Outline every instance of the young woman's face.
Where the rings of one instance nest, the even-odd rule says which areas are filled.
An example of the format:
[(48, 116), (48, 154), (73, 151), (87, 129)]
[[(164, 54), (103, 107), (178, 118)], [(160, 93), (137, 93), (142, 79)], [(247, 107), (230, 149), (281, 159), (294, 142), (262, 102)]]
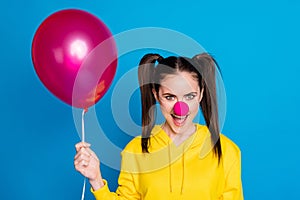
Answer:
[[(166, 120), (164, 127), (165, 131), (169, 134), (189, 134), (190, 132), (195, 130), (195, 125), (194, 127), (193, 121), (199, 110), (199, 104), (201, 100), (202, 96), (202, 92), (200, 90), (197, 79), (187, 72), (180, 72), (170, 75), (166, 75), (164, 79), (160, 81), (160, 86), (158, 94), (154, 91), (154, 95), (156, 99), (160, 104), (161, 110)], [(183, 101), (189, 106), (189, 111), (186, 115), (182, 116), (176, 116), (173, 110), (175, 103), (179, 101)]]

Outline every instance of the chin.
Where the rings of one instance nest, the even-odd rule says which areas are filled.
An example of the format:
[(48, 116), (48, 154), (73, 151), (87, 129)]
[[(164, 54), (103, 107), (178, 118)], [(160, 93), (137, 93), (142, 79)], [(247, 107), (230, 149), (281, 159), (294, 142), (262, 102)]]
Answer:
[(188, 130), (189, 126), (189, 123), (186, 122), (185, 124), (179, 126), (173, 123), (172, 124), (168, 123), (168, 125), (172, 132), (176, 134), (180, 134), (183, 133)]

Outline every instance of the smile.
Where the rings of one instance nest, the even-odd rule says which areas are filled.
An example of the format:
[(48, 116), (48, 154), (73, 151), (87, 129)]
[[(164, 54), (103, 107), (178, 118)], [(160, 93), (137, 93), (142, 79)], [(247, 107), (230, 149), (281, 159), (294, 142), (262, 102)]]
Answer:
[(188, 115), (183, 116), (179, 116), (174, 114), (171, 114), (171, 115), (173, 119), (174, 124), (177, 126), (182, 126), (188, 117)]

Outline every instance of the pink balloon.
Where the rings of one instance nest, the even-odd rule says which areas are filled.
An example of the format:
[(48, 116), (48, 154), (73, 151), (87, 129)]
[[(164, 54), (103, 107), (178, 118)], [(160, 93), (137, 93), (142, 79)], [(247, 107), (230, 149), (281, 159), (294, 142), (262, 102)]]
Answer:
[(72, 106), (80, 108), (87, 108), (93, 105), (101, 99), (108, 89), (115, 75), (117, 64), (117, 52), (115, 42), (110, 31), (103, 22), (93, 15), (85, 11), (74, 9), (68, 9), (56, 12), (45, 19), (38, 28), (34, 36), (32, 44), (32, 58), (35, 70), (38, 76), (47, 89), (64, 102)]
[(183, 116), (187, 115), (189, 111), (189, 107), (185, 102), (179, 101), (175, 103), (173, 110), (175, 115), (182, 116)]

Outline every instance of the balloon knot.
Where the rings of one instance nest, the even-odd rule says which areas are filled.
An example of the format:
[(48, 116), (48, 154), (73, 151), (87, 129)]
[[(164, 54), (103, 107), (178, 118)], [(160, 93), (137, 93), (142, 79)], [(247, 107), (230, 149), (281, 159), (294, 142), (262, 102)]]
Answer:
[(88, 108), (84, 108), (84, 113), (88, 112)]

